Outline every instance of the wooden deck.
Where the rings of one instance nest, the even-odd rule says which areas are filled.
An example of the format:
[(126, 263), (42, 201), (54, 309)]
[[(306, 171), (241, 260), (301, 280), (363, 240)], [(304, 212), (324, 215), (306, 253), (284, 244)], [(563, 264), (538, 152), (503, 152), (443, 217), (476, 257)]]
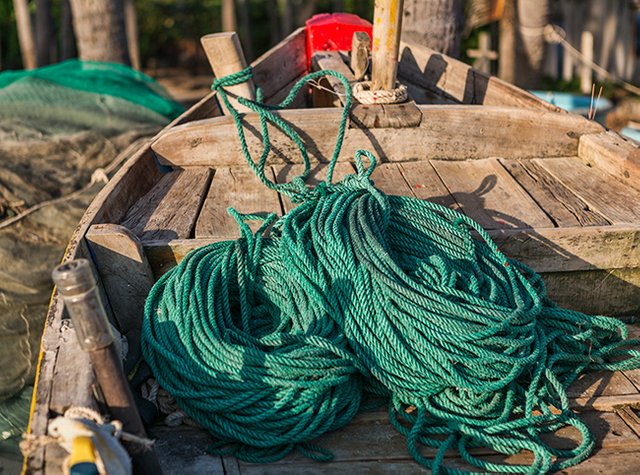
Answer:
[[(544, 275), (551, 292), (580, 307), (581, 293), (598, 291), (596, 278), (591, 289), (584, 283), (578, 288), (556, 269), (558, 262), (565, 260), (568, 269), (598, 272), (599, 266), (614, 266), (607, 259), (613, 251), (618, 262), (624, 264), (624, 255), (637, 259), (638, 227), (634, 223), (640, 222), (640, 191), (615, 180), (576, 157), (507, 160), (496, 158), (455, 161), (434, 160), (380, 164), (371, 178), (385, 192), (428, 199), (463, 212), (486, 228), (507, 253), (526, 260), (538, 270), (555, 270)], [(284, 213), (294, 206), (289, 200), (262, 185), (247, 167), (224, 167), (215, 169), (195, 166), (170, 172), (131, 208), (123, 221), (139, 238), (156, 277), (178, 262), (190, 249), (208, 242), (238, 238), (238, 226), (225, 210), (230, 205), (242, 212)], [(355, 473), (424, 473), (423, 469), (412, 460), (405, 446), (405, 439), (388, 423), (385, 409), (360, 415), (343, 430), (323, 436), (318, 443), (334, 452), (335, 460), (330, 463), (316, 463), (294, 453), (276, 464), (259, 465), (208, 455), (206, 451), (210, 439), (206, 432), (190, 426), (171, 428), (158, 425), (154, 430), (163, 464), (168, 473), (240, 473), (244, 474)], [(640, 418), (634, 407), (640, 408), (640, 370), (613, 373), (601, 372), (584, 374), (569, 390), (572, 405), (595, 433), (597, 444), (596, 455), (566, 473), (629, 473), (629, 467), (640, 463)], [(267, 177), (283, 184), (303, 170), (299, 163), (269, 166)], [(181, 203), (179, 218), (148, 205), (165, 199)], [(575, 444), (579, 436), (574, 429), (565, 429), (556, 435), (559, 446)], [(307, 181), (312, 185), (326, 178), (326, 165), (315, 164)], [(351, 163), (341, 161), (336, 168), (335, 181), (355, 171)], [(567, 254), (566, 241), (574, 241), (580, 236), (580, 246), (571, 248), (586, 260)], [(451, 455), (449, 465), (464, 468), (464, 462)], [(513, 463), (524, 462), (528, 455), (524, 454), (508, 459)], [(629, 324), (632, 335), (640, 336), (640, 325)], [(501, 456), (480, 451), (482, 455), (497, 461)], [(201, 201), (192, 197), (202, 189), (206, 190)], [(616, 279), (615, 273), (608, 270), (609, 279)], [(523, 236), (528, 236), (530, 243), (523, 243)]]
[[(204, 430), (189, 426), (173, 428), (157, 425), (153, 430), (162, 464), (167, 473), (266, 474), (305, 474), (364, 473), (368, 474), (429, 473), (412, 460), (406, 448), (406, 439), (395, 430), (388, 421), (386, 409), (360, 414), (344, 429), (322, 436), (316, 443), (332, 451), (335, 458), (331, 463), (312, 462), (295, 452), (275, 464), (263, 465), (246, 463), (231, 457), (208, 456), (207, 449), (212, 440)], [(579, 474), (629, 474), (640, 464), (640, 414), (629, 405), (633, 400), (637, 408), (640, 403), (640, 370), (622, 373), (589, 373), (582, 376), (569, 391), (572, 404), (582, 419), (594, 433), (596, 444), (594, 455), (579, 465), (563, 472)], [(580, 440), (577, 430), (565, 427), (554, 435), (555, 446), (562, 448), (575, 447)], [(449, 467), (473, 469), (451, 452), (446, 462)], [(478, 448), (474, 453), (494, 462), (505, 461), (504, 457)], [(529, 454), (524, 453), (507, 459), (507, 463), (528, 463), (531, 459)], [(634, 335), (640, 336), (640, 325), (633, 324), (628, 327)], [(435, 454), (432, 449), (424, 449), (424, 455)]]
[[(575, 157), (523, 159), (430, 160), (380, 164), (372, 177), (378, 187), (386, 192), (427, 199), (458, 210), (481, 223), (507, 255), (522, 260), (544, 276), (551, 297), (564, 306), (592, 313), (617, 314), (638, 314), (640, 298), (640, 276), (637, 268), (640, 261), (640, 191), (612, 178), (603, 171)], [(239, 235), (238, 225), (226, 212), (231, 205), (241, 212), (284, 213), (293, 206), (288, 199), (265, 187), (247, 167), (223, 167), (215, 169), (194, 165), (168, 173), (130, 209), (122, 221), (141, 241), (156, 277), (178, 262), (191, 249), (215, 240), (236, 239)], [(266, 176), (279, 183), (285, 183), (303, 170), (300, 164), (270, 165)], [(310, 185), (324, 179), (327, 165), (315, 163), (309, 178)], [(350, 162), (338, 162), (335, 180), (355, 171)], [(168, 201), (180, 203), (180, 213), (157, 204)], [(588, 299), (579, 298), (586, 293)]]

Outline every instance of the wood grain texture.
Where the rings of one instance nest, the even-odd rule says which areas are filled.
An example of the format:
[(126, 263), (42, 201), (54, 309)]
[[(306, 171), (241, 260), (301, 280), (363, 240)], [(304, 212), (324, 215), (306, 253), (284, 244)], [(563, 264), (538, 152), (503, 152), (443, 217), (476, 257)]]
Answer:
[(597, 270), (628, 269), (640, 268), (640, 225), (617, 225), (618, 226), (527, 229), (494, 230), (489, 233), (494, 241), (506, 255), (524, 262), (538, 272), (547, 273)]
[(461, 211), (479, 223), (484, 229), (521, 228), (544, 228), (553, 227), (553, 223), (525, 191), (500, 164), (496, 159), (484, 159), (472, 161), (435, 161), (431, 162), (440, 177), (453, 197), (459, 205)]
[(569, 189), (587, 203), (589, 207), (595, 210), (615, 224), (640, 222), (640, 191), (625, 185), (601, 170), (589, 166), (576, 157), (565, 157), (563, 158), (553, 158), (541, 160), (537, 159), (533, 161), (544, 168)]
[(580, 138), (578, 153), (579, 157), (585, 162), (603, 170), (609, 173), (625, 184), (640, 190), (640, 147), (634, 144), (612, 131), (608, 131), (597, 134), (589, 134), (585, 135)]
[(501, 160), (502, 164), (517, 181), (549, 216), (558, 227), (584, 226), (605, 226), (611, 223), (598, 213), (590, 209), (586, 203), (568, 189), (548, 172), (537, 164), (530, 160)]
[[(237, 33), (228, 31), (206, 35), (201, 38), (201, 43), (216, 78), (222, 78), (239, 72), (243, 70), (248, 66)], [(250, 110), (238, 102), (234, 97), (243, 97), (251, 100), (255, 99), (256, 92), (253, 80), (250, 79), (239, 84), (226, 87), (224, 88), (229, 94), (229, 102), (240, 112), (247, 112)], [(226, 110), (226, 106), (222, 103), (221, 107)]]
[(174, 170), (164, 175), (154, 187), (135, 204), (131, 207), (121, 224), (131, 230), (140, 240), (171, 239), (182, 239), (190, 237), (194, 225), (210, 183), (211, 169), (203, 167), (197, 167), (184, 170)]
[(400, 61), (398, 67), (398, 75), (401, 80), (407, 79), (415, 84), (443, 95), (460, 103), (519, 107), (559, 112), (566, 112), (511, 84), (492, 76), (488, 76), (473, 69), (464, 63), (423, 46), (401, 42), (400, 47)]
[(407, 162), (399, 164), (400, 169), (414, 196), (418, 198), (428, 200), (447, 207), (459, 210), (459, 206), (429, 161), (419, 161), (417, 162)]
[[(273, 166), (272, 169), (275, 177), (276, 183), (289, 183), (294, 177), (299, 176), (304, 172), (304, 165), (300, 164), (286, 164), (288, 165)], [(327, 164), (314, 164), (311, 168), (310, 172), (304, 182), (311, 187), (315, 187), (319, 183), (326, 180), (328, 167)], [(339, 162), (334, 169), (332, 181), (334, 183), (339, 182), (348, 174), (356, 173), (351, 163), (347, 162)], [(289, 197), (285, 195), (280, 195), (284, 213), (290, 211), (294, 206)]]
[(367, 129), (382, 128), (411, 128), (418, 127), (422, 121), (423, 115), (421, 111), (412, 99), (406, 102), (395, 104), (378, 104), (374, 105), (364, 104), (358, 104), (352, 107), (350, 114), (351, 121), (350, 128), (363, 128)]
[(109, 297), (109, 303), (118, 324), (118, 330), (128, 339), (129, 349), (125, 363), (127, 367), (133, 362), (137, 362), (140, 355), (140, 334), (146, 298), (154, 282), (153, 273), (139, 240), (127, 229), (120, 225), (108, 224), (98, 224), (90, 227), (86, 235), (86, 239), (92, 254), (98, 274)]
[[(274, 212), (280, 214), (281, 207), (278, 195), (275, 191), (269, 189), (260, 181), (249, 167), (228, 168), (224, 167), (216, 169), (195, 227), (195, 238), (209, 237), (234, 239), (240, 236), (239, 226), (235, 219), (228, 214), (227, 209), (231, 206), (241, 213), (251, 213), (266, 214)], [(261, 222), (251, 221), (249, 225), (254, 232), (260, 227)], [(269, 181), (274, 179), (272, 171), (268, 167), (267, 174)]]
[[(271, 105), (276, 105), (281, 103), (288, 95), (298, 81), (304, 77), (304, 74), (295, 78), (273, 94), (270, 98), (266, 99), (264, 103)], [(302, 87), (288, 107), (290, 109), (298, 109), (307, 107), (308, 91), (306, 87)]]
[[(86, 407), (97, 410), (98, 406), (94, 399), (92, 387), (95, 383), (95, 377), (93, 371), (78, 372), (78, 367), (91, 367), (89, 355), (81, 349), (75, 330), (69, 319), (64, 319), (61, 327), (59, 353), (53, 376), (53, 382), (49, 409), (58, 414), (62, 414), (72, 406)], [(69, 383), (74, 380), (74, 384)]]
[(569, 309), (590, 314), (620, 316), (636, 316), (640, 314), (640, 269), (613, 269), (546, 273), (542, 275), (550, 298), (560, 306)]
[(387, 194), (405, 196), (414, 196), (412, 190), (403, 175), (399, 164), (393, 163), (382, 163), (377, 165), (371, 177), (376, 187)]
[[(542, 111), (500, 107), (492, 107), (423, 105), (418, 107), (423, 116), (419, 127), (394, 129), (384, 128), (371, 129), (349, 128), (346, 133), (340, 160), (351, 160), (357, 150), (362, 148), (370, 150), (382, 161), (412, 161), (428, 159), (459, 160), (498, 157), (509, 158), (560, 157), (576, 155), (579, 135), (598, 131), (600, 127), (577, 116)], [(234, 122), (230, 117), (218, 117), (178, 126), (162, 134), (151, 146), (162, 164), (181, 167), (192, 166), (241, 166), (244, 162)], [(342, 111), (336, 108), (312, 110), (285, 110), (277, 113), (300, 133), (312, 160), (327, 163), (332, 155)], [(273, 152), (268, 159), (269, 164), (301, 162), (296, 145), (274, 126), (269, 131)], [(250, 112), (243, 119), (248, 146), (252, 156), (258, 156), (263, 151), (258, 115)]]
[[(318, 88), (314, 88), (313, 93), (313, 101), (314, 107), (327, 107), (344, 105), (345, 101), (345, 88), (341, 81), (334, 76), (326, 76), (318, 81), (319, 85), (331, 90), (329, 91)], [(316, 71), (325, 70), (330, 70), (335, 71), (343, 75), (348, 81), (352, 82), (356, 79), (353, 73), (347, 64), (343, 61), (342, 57), (338, 51), (322, 51), (314, 54), (311, 60), (312, 70)]]
[(306, 32), (304, 26), (293, 32), (277, 45), (258, 58), (252, 63), (253, 71), (253, 79), (256, 85), (262, 89), (266, 101), (284, 87), (291, 82), (292, 79), (300, 76), (305, 73), (307, 69), (306, 58)]

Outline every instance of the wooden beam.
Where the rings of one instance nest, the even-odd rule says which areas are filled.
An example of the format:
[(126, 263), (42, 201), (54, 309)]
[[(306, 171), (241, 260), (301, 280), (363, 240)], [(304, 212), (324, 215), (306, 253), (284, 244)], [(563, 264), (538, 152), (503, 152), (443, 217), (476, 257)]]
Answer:
[(109, 303), (119, 326), (119, 331), (129, 340), (129, 353), (127, 357), (127, 362), (138, 360), (140, 353), (140, 331), (142, 324), (145, 300), (154, 282), (152, 271), (139, 240), (127, 229), (122, 226), (113, 224), (97, 224), (90, 227), (85, 237), (91, 251), (97, 270), (105, 289), (107, 296), (112, 296)]
[(306, 29), (302, 27), (294, 31), (277, 45), (255, 60), (252, 64), (254, 81), (263, 91), (265, 101), (269, 102), (272, 97), (295, 79), (307, 72), (306, 39)]
[(398, 76), (403, 79), (460, 103), (499, 106), (521, 107), (565, 113), (567, 112), (511, 84), (492, 76), (487, 75), (473, 69), (464, 63), (429, 48), (422, 46), (401, 42), (400, 47), (401, 53), (398, 68)]
[(369, 35), (365, 32), (360, 31), (354, 33), (352, 40), (352, 46), (350, 58), (350, 66), (356, 79), (359, 80), (363, 79), (369, 67), (369, 62), (371, 46), (371, 41)]
[[(222, 33), (210, 34), (202, 37), (201, 42), (214, 74), (218, 79), (245, 69), (247, 65), (238, 36), (235, 32), (224, 32)], [(250, 80), (243, 83), (225, 88), (231, 97), (229, 98), (232, 105), (240, 112), (248, 112), (249, 109), (239, 104), (233, 96), (246, 98), (251, 100), (255, 99), (255, 87), (252, 81)]]
[(372, 49), (372, 90), (385, 90), (389, 91), (395, 88), (399, 49), (404, 0), (376, 0), (374, 6), (373, 44)]
[(578, 156), (589, 165), (602, 169), (629, 186), (640, 190), (640, 148), (613, 131), (601, 132), (603, 133), (589, 134), (581, 136), (579, 141)]
[[(394, 129), (382, 128), (373, 129), (349, 128), (346, 134), (340, 160), (351, 160), (358, 149), (366, 148), (372, 151), (383, 161), (412, 161), (426, 159), (458, 160), (495, 157), (520, 158), (576, 156), (580, 135), (602, 131), (602, 126), (578, 116), (517, 108), (458, 106), (421, 106), (417, 109), (423, 114), (419, 127)], [(167, 130), (151, 145), (162, 164), (176, 166), (236, 166), (244, 163), (234, 121), (229, 117), (219, 117), (190, 123)], [(277, 113), (286, 121), (292, 124), (300, 133), (312, 160), (326, 163), (332, 155), (342, 110), (334, 108), (312, 110), (285, 110)], [(301, 159), (296, 146), (278, 128), (269, 126), (269, 131), (273, 152), (268, 159), (269, 164), (286, 163), (300, 163)], [(258, 156), (263, 151), (258, 115), (250, 112), (243, 119), (248, 146), (253, 156)]]

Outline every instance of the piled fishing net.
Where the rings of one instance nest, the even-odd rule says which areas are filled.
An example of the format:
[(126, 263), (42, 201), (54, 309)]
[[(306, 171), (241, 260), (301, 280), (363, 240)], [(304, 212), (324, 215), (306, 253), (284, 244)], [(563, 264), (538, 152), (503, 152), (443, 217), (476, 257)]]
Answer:
[(132, 153), (126, 150), (135, 142), (140, 146), (182, 110), (151, 78), (121, 65), (72, 61), (30, 71), (3, 71), (0, 75), (0, 246), (0, 404), (0, 467), (13, 462), (18, 453), (17, 442), (27, 426), (29, 404), (33, 383), (44, 321), (52, 290), (50, 271), (61, 258), (73, 231), (91, 200), (122, 161)]
[[(366, 394), (389, 397), (389, 419), (406, 436), (408, 449), (416, 461), (436, 472), (459, 472), (446, 466), (445, 452), (456, 450), (464, 461), (484, 471), (536, 473), (562, 469), (577, 464), (590, 455), (595, 443), (588, 427), (570, 410), (566, 389), (584, 370), (620, 370), (640, 367), (639, 341), (628, 341), (624, 324), (616, 319), (558, 309), (547, 298), (542, 279), (523, 264), (505, 257), (477, 223), (456, 211), (416, 198), (385, 195), (369, 178), (375, 167), (375, 156), (363, 150), (356, 154), (357, 173), (332, 184), (332, 175), (343, 138), (350, 99), (348, 98), (327, 180), (311, 191), (300, 177), (287, 184), (274, 184), (265, 177), (264, 166), (269, 147), (266, 122), (270, 120), (299, 144), (297, 134), (275, 114), (258, 102), (240, 100), (261, 115), (265, 148), (257, 164), (249, 157), (239, 117), (227, 99), (223, 87), (248, 78), (248, 70), (213, 84), (238, 122), (239, 137), (249, 164), (265, 184), (300, 204), (280, 219), (270, 216), (254, 236), (242, 219), (256, 219), (233, 212), (242, 229), (241, 239), (212, 244), (193, 252), (157, 282), (147, 300), (143, 330), (143, 352), (160, 384), (173, 394), (183, 410), (212, 433), (226, 452), (254, 462), (275, 460), (295, 449), (320, 459), (326, 454), (309, 444), (315, 437), (348, 424)], [(534, 455), (530, 465), (510, 465), (488, 461), (472, 455), (479, 446), (509, 456), (526, 450)], [(583, 436), (577, 448), (555, 449), (544, 437), (566, 426), (574, 426)], [(422, 447), (436, 448), (435, 457), (423, 456)], [(299, 147), (308, 171), (309, 165), (304, 147)], [(269, 238), (261, 235), (272, 224)]]

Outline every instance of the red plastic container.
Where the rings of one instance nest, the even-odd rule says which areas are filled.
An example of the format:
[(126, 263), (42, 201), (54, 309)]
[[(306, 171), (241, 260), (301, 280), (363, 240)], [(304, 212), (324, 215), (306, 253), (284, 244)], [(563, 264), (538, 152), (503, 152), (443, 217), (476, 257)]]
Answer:
[(306, 33), (307, 61), (309, 66), (314, 53), (320, 51), (351, 51), (353, 32), (364, 31), (372, 38), (372, 24), (356, 15), (347, 13), (324, 13), (315, 15), (306, 22)]

